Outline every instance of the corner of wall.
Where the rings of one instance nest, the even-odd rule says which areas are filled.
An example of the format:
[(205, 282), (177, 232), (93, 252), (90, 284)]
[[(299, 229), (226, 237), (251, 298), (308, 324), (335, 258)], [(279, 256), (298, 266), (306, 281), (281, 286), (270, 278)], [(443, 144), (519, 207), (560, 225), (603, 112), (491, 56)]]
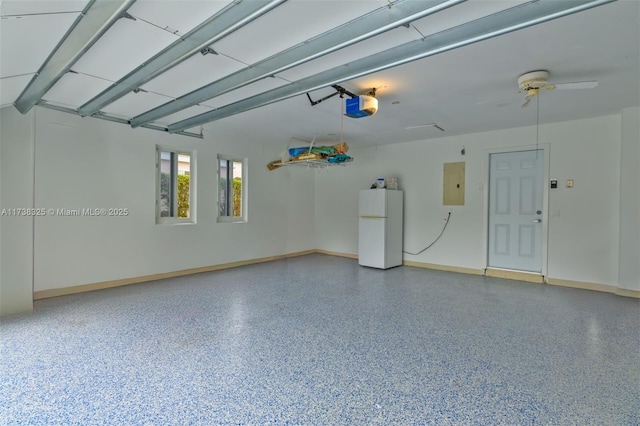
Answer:
[[(2, 234), (2, 217), (0, 214), (0, 315), (1, 317), (3, 312), (2, 303), (2, 287), (3, 289), (2, 281), (3, 283), (2, 274), (2, 251), (1, 242), (3, 241)], [(3, 194), (2, 187), (2, 175), (1, 171), (2, 167), (2, 143), (1, 128), (0, 130), (0, 213), (2, 210), (4, 205), (2, 195)], [(2, 126), (2, 115), (5, 109), (0, 109), (0, 126)]]
[(640, 107), (627, 108), (622, 111), (621, 135), (620, 170), (620, 186), (619, 251), (619, 281), (618, 285), (620, 289), (640, 291), (640, 248), (640, 171), (637, 166), (640, 162)]
[(2, 214), (0, 218), (0, 284), (0, 316), (29, 312), (33, 309), (33, 236), (34, 216), (26, 214), (26, 209), (33, 208), (34, 183), (35, 111), (31, 111), (25, 115), (21, 115), (12, 107), (0, 109), (0, 210)]

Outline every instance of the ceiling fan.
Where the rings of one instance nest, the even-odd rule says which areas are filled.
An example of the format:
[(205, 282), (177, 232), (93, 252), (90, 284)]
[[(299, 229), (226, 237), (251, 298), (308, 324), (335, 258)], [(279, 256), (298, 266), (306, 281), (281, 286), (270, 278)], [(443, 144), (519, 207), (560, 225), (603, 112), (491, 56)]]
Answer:
[(518, 83), (520, 90), (518, 93), (526, 93), (522, 104), (522, 108), (528, 105), (532, 98), (538, 95), (540, 90), (571, 89), (588, 89), (596, 87), (598, 84), (597, 80), (576, 82), (559, 83), (553, 84), (548, 82), (549, 72), (544, 70), (538, 70), (525, 73), (518, 78)]

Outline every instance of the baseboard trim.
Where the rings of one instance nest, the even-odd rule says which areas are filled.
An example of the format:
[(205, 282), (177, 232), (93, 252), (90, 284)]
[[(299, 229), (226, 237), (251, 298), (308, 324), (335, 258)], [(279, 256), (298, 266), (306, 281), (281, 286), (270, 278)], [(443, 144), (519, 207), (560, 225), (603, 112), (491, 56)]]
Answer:
[(568, 280), (547, 277), (546, 282), (551, 285), (567, 287), (588, 290), (611, 293), (625, 297), (640, 298), (640, 291), (620, 288), (614, 286), (602, 284), (583, 282)]
[(316, 253), (314, 249), (286, 254), (226, 263), (163, 273), (108, 281), (47, 290), (43, 290), (34, 292), (34, 300), (38, 300), (43, 299), (86, 292), (106, 289), (116, 287), (158, 280), (214, 271), (283, 259)]
[(527, 282), (543, 284), (544, 282), (544, 276), (538, 273), (532, 273), (520, 271), (508, 270), (492, 268), (488, 268), (484, 271), (484, 275), (491, 277), (502, 278), (523, 281)]
[(344, 257), (354, 259), (358, 259), (358, 255), (356, 254), (340, 252), (336, 252), (332, 251), (318, 249), (313, 251), (316, 253), (323, 254), (334, 256)]
[(637, 298), (640, 299), (640, 290), (635, 290), (620, 288), (614, 287), (614, 294), (625, 297)]
[[(317, 253), (326, 255), (357, 259), (357, 254), (346, 253), (315, 249), (273, 256), (246, 260), (157, 274), (129, 278), (95, 283), (34, 292), (34, 300), (38, 300), (60, 296), (99, 290), (152, 281), (226, 269)], [(475, 275), (480, 275), (538, 283), (611, 293), (625, 297), (640, 298), (640, 291), (620, 288), (608, 285), (559, 279), (547, 277), (541, 275), (516, 271), (489, 268), (485, 269), (477, 269), (446, 265), (410, 261), (404, 260), (403, 265), (429, 269)]]
[(421, 268), (439, 270), (444, 271), (461, 273), (475, 275), (483, 275), (484, 270), (480, 269), (469, 268), (454, 266), (437, 264), (425, 263), (421, 262), (409, 261), (405, 260), (402, 265), (417, 267)]

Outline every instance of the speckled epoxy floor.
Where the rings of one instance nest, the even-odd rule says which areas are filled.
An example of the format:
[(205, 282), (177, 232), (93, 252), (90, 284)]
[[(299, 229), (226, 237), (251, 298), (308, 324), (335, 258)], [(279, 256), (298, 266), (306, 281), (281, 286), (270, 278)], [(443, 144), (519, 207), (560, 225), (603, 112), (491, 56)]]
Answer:
[(640, 425), (640, 301), (602, 293), (406, 267), (383, 271), (359, 267), (356, 260), (319, 255), (312, 255), (240, 268), (39, 301), (33, 314), (5, 318), (1, 323), (0, 424), (75, 425), (164, 425), (269, 424), (358, 425), (465, 424)]

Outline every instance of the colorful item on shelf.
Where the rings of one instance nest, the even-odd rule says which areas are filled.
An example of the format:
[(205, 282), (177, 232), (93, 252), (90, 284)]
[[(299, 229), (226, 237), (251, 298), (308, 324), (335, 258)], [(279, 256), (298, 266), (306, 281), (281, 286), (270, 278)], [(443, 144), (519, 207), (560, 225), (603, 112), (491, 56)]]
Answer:
[[(282, 154), (283, 159), (270, 162), (267, 166), (268, 170), (273, 170), (281, 166), (289, 163), (294, 164), (297, 162), (303, 163), (313, 162), (329, 164), (337, 164), (347, 162), (353, 159), (345, 153), (350, 149), (345, 141), (340, 143), (330, 146), (317, 146), (289, 148), (287, 152)], [(284, 159), (288, 157), (291, 159)]]
[(274, 170), (280, 166), (282, 166), (282, 161), (280, 160), (276, 160), (267, 164), (267, 167), (269, 171)]
[(323, 159), (324, 156), (322, 154), (315, 152), (306, 152), (296, 156), (292, 161), (309, 160), (319, 160)]
[(332, 146), (325, 146), (297, 147), (288, 149), (288, 154), (292, 157), (297, 157), (302, 154), (317, 153), (326, 156), (331, 156), (339, 154), (343, 154), (347, 152), (349, 148), (346, 142), (342, 142)]
[(337, 155), (330, 157), (326, 160), (329, 161), (331, 163), (341, 163), (347, 161), (351, 159), (352, 158), (345, 154), (337, 154)]

